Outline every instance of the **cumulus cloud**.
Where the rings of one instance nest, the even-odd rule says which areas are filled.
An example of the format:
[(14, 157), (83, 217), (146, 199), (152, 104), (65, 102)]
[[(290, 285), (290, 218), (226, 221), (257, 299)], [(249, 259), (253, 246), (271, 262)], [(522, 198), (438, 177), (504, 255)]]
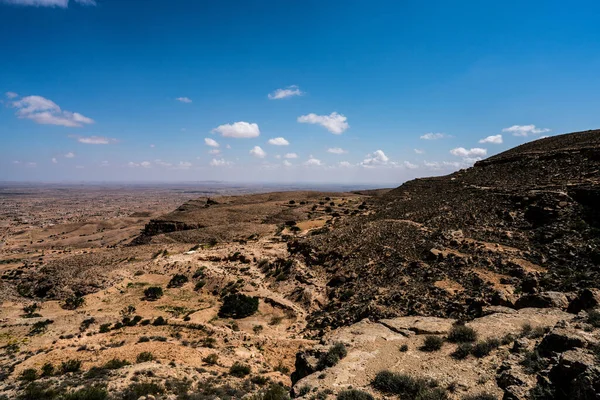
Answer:
[(347, 151), (341, 148), (337, 148), (338, 147), (334, 148), (330, 148), (326, 151), (329, 153), (336, 154), (343, 154), (347, 153)]
[(389, 159), (382, 150), (377, 150), (371, 154), (368, 154), (365, 159), (360, 164), (366, 167), (371, 167), (381, 165), (386, 165), (389, 161)]
[(180, 161), (178, 165), (174, 168), (176, 169), (179, 169), (186, 170), (191, 168), (192, 166), (193, 165), (189, 162), (184, 161)]
[(210, 166), (216, 167), (223, 166), (227, 166), (231, 164), (231, 163), (222, 158), (220, 159), (214, 159), (214, 158), (209, 162)]
[(479, 143), (485, 143), (498, 144), (502, 144), (503, 142), (503, 138), (501, 134), (497, 135), (495, 135), (489, 136), (483, 139), (479, 140)]
[(435, 140), (447, 138), (451, 137), (451, 136), (444, 133), (427, 133), (421, 136), (420, 135), (420, 139), (425, 140)]
[(308, 160), (304, 163), (304, 165), (309, 166), (321, 166), (322, 164), (322, 163), (319, 159), (313, 158), (315, 157), (310, 156)]
[(221, 150), (217, 149), (212, 149), (207, 153), (214, 155), (220, 154), (221, 152)]
[(66, 158), (74, 158), (75, 156), (76, 155), (72, 152), (69, 152), (63, 156)]
[(334, 134), (342, 134), (345, 130), (349, 128), (349, 124), (347, 122), (347, 117), (336, 112), (334, 112), (329, 115), (317, 115), (313, 113), (306, 115), (298, 117), (297, 121), (300, 123), (317, 124), (321, 125)]
[(172, 167), (172, 164), (161, 160), (162, 159), (158, 159), (154, 160), (154, 163), (162, 167), (163, 167), (167, 168)]
[(220, 133), (223, 137), (242, 138), (252, 138), (257, 137), (261, 134), (258, 125), (258, 124), (241, 121), (230, 124), (224, 124), (212, 130), (213, 133)]
[(551, 129), (543, 128), (538, 128), (532, 124), (530, 125), (514, 125), (510, 127), (502, 129), (502, 132), (512, 133), (515, 136), (525, 137), (531, 135), (539, 134), (549, 132)]
[(79, 143), (97, 145), (105, 145), (115, 143), (119, 142), (118, 141), (117, 139), (100, 136), (90, 136), (88, 137), (75, 135), (71, 135), (70, 137), (75, 138)]
[[(0, 3), (12, 4), (14, 5), (25, 6), (48, 7), (54, 7), (67, 8), (69, 4), (69, 0), (0, 0)], [(97, 1), (93, 0), (73, 0), (78, 4), (86, 6), (95, 6)]]
[(452, 155), (465, 158), (478, 157), (486, 156), (487, 154), (487, 149), (479, 148), (472, 148), (468, 150), (462, 147), (457, 148), (453, 149), (450, 152)]
[(292, 85), (282, 89), (277, 89), (273, 92), (269, 94), (268, 93), (268, 98), (272, 100), (282, 99), (295, 96), (300, 96), (304, 94), (299, 88), (299, 87), (295, 85)]
[(279, 146), (285, 146), (289, 145), (289, 141), (282, 137), (276, 137), (278, 138), (273, 138), (268, 140), (268, 144)]
[(69, 127), (81, 127), (85, 124), (93, 124), (93, 120), (79, 113), (62, 110), (57, 104), (50, 100), (40, 96), (28, 96), (13, 102), (11, 105), (17, 109), (16, 115), (20, 118), (30, 119), (39, 124), (48, 124)]
[(204, 140), (206, 145), (212, 147), (218, 148), (220, 146), (218, 142), (211, 138), (205, 138)]
[(298, 158), (298, 155), (295, 153), (288, 153), (284, 155), (284, 158), (289, 159), (294, 159)]
[(351, 162), (343, 161), (339, 163), (339, 166), (342, 167), (347, 168), (352, 166)]
[(265, 158), (267, 154), (266, 153), (260, 146), (254, 146), (250, 151), (249, 153), (254, 156), (258, 158)]
[(417, 169), (418, 167), (418, 165), (410, 163), (409, 161), (404, 161), (404, 166), (409, 169)]
[(423, 150), (419, 149), (414, 149), (414, 152), (417, 154), (424, 154), (425, 152)]
[(448, 161), (440, 162), (432, 162), (424, 161), (424, 166), (429, 169), (433, 170), (452, 169), (456, 169), (461, 167), (461, 163), (457, 162), (446, 162)]
[(53, 164), (57, 164), (58, 162), (56, 158), (52, 158), (51, 160)]
[(12, 99), (18, 97), (18, 94), (14, 92), (6, 92), (5, 95), (8, 99)]
[(179, 97), (175, 99), (178, 101), (184, 103), (192, 103), (192, 100), (190, 98), (186, 97)]
[(293, 166), (292, 165), (292, 163), (290, 161), (286, 160), (284, 160), (282, 164), (287, 167)]

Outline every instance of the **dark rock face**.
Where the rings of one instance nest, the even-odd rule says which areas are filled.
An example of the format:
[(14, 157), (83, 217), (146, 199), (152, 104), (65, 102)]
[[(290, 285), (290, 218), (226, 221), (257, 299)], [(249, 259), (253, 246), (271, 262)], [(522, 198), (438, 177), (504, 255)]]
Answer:
[(541, 355), (551, 356), (554, 353), (561, 353), (569, 350), (586, 347), (587, 341), (584, 337), (573, 331), (563, 328), (556, 328), (543, 337), (538, 349)]
[(577, 296), (569, 305), (567, 311), (573, 313), (578, 313), (583, 310), (593, 309), (600, 306), (600, 289), (583, 289)]
[(556, 292), (546, 292), (542, 293), (536, 294), (531, 294), (520, 297), (515, 303), (515, 308), (519, 309), (524, 308), (530, 307), (535, 308), (553, 308), (566, 309), (569, 304), (567, 297), (564, 293)]

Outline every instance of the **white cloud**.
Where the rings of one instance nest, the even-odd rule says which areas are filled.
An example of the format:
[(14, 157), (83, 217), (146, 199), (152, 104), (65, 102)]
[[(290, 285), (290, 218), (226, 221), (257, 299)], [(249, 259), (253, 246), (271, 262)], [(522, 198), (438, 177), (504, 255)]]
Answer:
[(217, 149), (211, 149), (209, 152), (209, 154), (216, 155), (221, 153), (221, 150)]
[(424, 154), (425, 152), (423, 150), (419, 149), (414, 149), (414, 152), (417, 154)]
[(72, 135), (69, 137), (76, 138), (78, 142), (85, 144), (100, 145), (105, 145), (118, 142), (118, 140), (113, 138), (109, 138), (101, 136), (91, 136), (87, 137), (83, 136)]
[(284, 166), (288, 167), (292, 166), (292, 163), (290, 161), (286, 160), (284, 160), (283, 163)]
[[(67, 8), (70, 0), (0, 0), (0, 2), (4, 2), (4, 3), (22, 6), (50, 7), (54, 7)], [(97, 1), (93, 0), (73, 0), (78, 4), (86, 6), (95, 6)]]
[(379, 165), (386, 165), (389, 161), (389, 159), (382, 150), (377, 150), (371, 154), (368, 154), (365, 159), (360, 164), (366, 167), (371, 167)]
[(136, 168), (141, 167), (145, 168), (149, 168), (151, 167), (151, 163), (147, 161), (144, 161), (140, 163), (130, 162), (128, 164), (129, 167)]
[(322, 163), (319, 159), (313, 158), (315, 157), (310, 156), (308, 160), (304, 163), (304, 165), (309, 166), (321, 166), (322, 164)]
[(268, 140), (268, 144), (279, 146), (285, 146), (289, 145), (289, 141), (282, 137), (276, 137), (278, 138), (273, 138)]
[(427, 133), (421, 136), (420, 135), (420, 139), (425, 140), (435, 140), (447, 138), (451, 137), (451, 136), (444, 133)]
[(479, 140), (479, 143), (485, 143), (498, 144), (502, 144), (503, 142), (503, 138), (501, 134), (497, 135), (495, 135), (489, 136), (483, 139)]
[(326, 151), (329, 153), (336, 154), (343, 154), (347, 153), (347, 151), (341, 148), (330, 148)]
[(50, 100), (40, 96), (28, 96), (12, 103), (13, 107), (17, 108), (17, 117), (30, 119), (39, 124), (47, 124), (58, 125), (68, 127), (81, 127), (85, 124), (93, 124), (93, 120), (78, 113), (61, 110), (57, 104)]
[(18, 97), (18, 94), (14, 92), (6, 92), (5, 94), (8, 99), (12, 99)]
[(255, 123), (250, 123), (241, 121), (230, 124), (225, 124), (218, 127), (212, 130), (213, 133), (220, 133), (223, 137), (244, 138), (252, 138), (260, 136), (260, 131), (258, 125)]
[(74, 158), (75, 156), (76, 155), (72, 152), (70, 152), (66, 154), (63, 156), (66, 158)]
[(215, 166), (213, 167), (222, 166), (227, 166), (231, 164), (231, 163), (222, 158), (220, 159), (212, 159), (210, 163), (210, 166)]
[(550, 131), (550, 129), (544, 128), (538, 128), (532, 124), (530, 125), (514, 125), (508, 128), (502, 129), (502, 132), (512, 133), (515, 136), (525, 137), (529, 135), (545, 133)]
[(157, 159), (154, 161), (157, 165), (168, 168), (173, 166), (171, 165), (173, 164), (160, 160), (161, 159)]
[(409, 169), (417, 169), (418, 167), (418, 165), (410, 163), (409, 161), (404, 161), (404, 166)]
[(190, 98), (186, 97), (179, 97), (175, 99), (178, 101), (184, 103), (192, 103), (192, 100)]
[(56, 158), (53, 158), (51, 159), (52, 163), (57, 164), (58, 162)]
[(35, 162), (29, 162), (25, 165), (30, 168), (34, 168), (37, 167), (37, 163)]
[(218, 148), (220, 146), (218, 142), (211, 138), (205, 138), (204, 140), (206, 145), (212, 147)]
[(284, 155), (284, 158), (289, 159), (294, 159), (298, 158), (298, 155), (295, 153), (288, 153)]
[(313, 113), (306, 115), (298, 117), (297, 121), (300, 123), (318, 124), (324, 127), (332, 133), (335, 134), (342, 134), (345, 130), (349, 128), (349, 124), (346, 122), (348, 118), (336, 112), (334, 112), (329, 115), (317, 115)]
[(249, 153), (254, 156), (258, 158), (265, 158), (267, 154), (266, 153), (260, 146), (254, 146), (250, 151)]
[(149, 168), (151, 167), (151, 163), (147, 161), (144, 161), (140, 163), (140, 166), (144, 168)]
[(339, 166), (341, 167), (348, 168), (346, 167), (351, 167), (352, 165), (352, 164), (346, 161), (343, 161), (339, 163)]
[(298, 86), (294, 85), (293, 85), (283, 89), (278, 89), (268, 95), (268, 98), (272, 100), (279, 99), (283, 99), (289, 97), (296, 96), (300, 96), (304, 94), (299, 88)]
[(180, 161), (178, 165), (177, 164), (176, 169), (180, 169), (185, 170), (190, 169), (192, 166), (193, 165), (189, 162), (184, 161)]
[(479, 148), (472, 148), (468, 150), (462, 147), (451, 149), (450, 153), (455, 156), (466, 158), (475, 157), (486, 156), (487, 154), (487, 149)]

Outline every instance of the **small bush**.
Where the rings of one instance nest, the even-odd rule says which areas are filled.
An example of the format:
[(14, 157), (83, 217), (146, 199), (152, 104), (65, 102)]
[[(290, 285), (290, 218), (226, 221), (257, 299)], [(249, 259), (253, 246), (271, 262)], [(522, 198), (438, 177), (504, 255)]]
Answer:
[(244, 318), (253, 315), (258, 309), (259, 301), (258, 297), (252, 297), (237, 293), (226, 296), (223, 301), (223, 304), (220, 309), (218, 315), (222, 318)]
[(124, 318), (130, 317), (135, 314), (136, 310), (136, 308), (132, 305), (128, 305), (120, 311), (121, 316)]
[(254, 325), (253, 328), (252, 327), (254, 333), (257, 334), (261, 333), (263, 330), (264, 329), (262, 325)]
[(99, 330), (100, 333), (106, 333), (110, 331), (111, 324), (110, 323), (107, 323), (100, 325)]
[(203, 362), (209, 365), (216, 365), (218, 362), (218, 355), (214, 353), (213, 353), (201, 359)]
[(164, 388), (155, 383), (151, 382), (144, 382), (142, 383), (133, 383), (125, 389), (120, 398), (124, 400), (137, 400), (141, 397), (151, 395), (163, 394)]
[(206, 284), (206, 281), (204, 280), (198, 280), (195, 285), (194, 290), (197, 291), (201, 290)]
[(466, 359), (472, 352), (473, 350), (473, 344), (466, 342), (468, 343), (460, 343), (457, 347), (455, 351), (451, 354), (452, 357), (458, 360)]
[(72, 359), (64, 362), (62, 362), (61, 367), (60, 369), (63, 374), (68, 373), (72, 373), (80, 371), (81, 367), (81, 360)]
[(349, 389), (351, 390), (345, 390), (340, 392), (337, 396), (337, 400), (374, 400), (373, 396), (366, 392), (359, 390), (353, 389)]
[(93, 324), (96, 322), (94, 317), (90, 317), (90, 318), (85, 319), (81, 322), (80, 327), (80, 332), (84, 332), (86, 330)]
[(287, 389), (278, 383), (272, 383), (267, 390), (256, 395), (251, 398), (253, 400), (289, 400), (290, 398)]
[(490, 339), (478, 342), (474, 345), (472, 349), (472, 353), (475, 357), (480, 358), (484, 357), (490, 354), (492, 350), (493, 350), (499, 347), (500, 341), (497, 339)]
[(426, 336), (422, 346), (419, 350), (430, 352), (437, 351), (441, 349), (444, 341), (441, 337), (433, 335), (430, 335)]
[(587, 321), (589, 324), (597, 328), (600, 328), (600, 311), (596, 310), (594, 310), (588, 312)]
[(404, 344), (400, 346), (400, 351), (403, 352), (407, 352), (409, 349), (408, 345), (406, 344)]
[(155, 326), (162, 326), (167, 324), (167, 320), (162, 317), (163, 316), (159, 316), (153, 321), (152, 325)]
[(41, 316), (36, 312), (42, 309), (41, 305), (37, 303), (34, 303), (23, 307), (23, 311), (25, 312), (25, 317), (27, 318), (31, 318)]
[(131, 364), (127, 361), (114, 358), (105, 363), (103, 367), (104, 369), (115, 370)]
[(53, 375), (55, 371), (55, 366), (50, 363), (46, 363), (42, 366), (41, 371), (41, 377), (49, 377)]
[(35, 381), (38, 377), (37, 371), (33, 368), (29, 368), (22, 371), (18, 379), (26, 382), (31, 382)]
[(138, 339), (138, 343), (150, 342), (150, 338), (146, 336), (143, 336)]
[(247, 365), (236, 362), (231, 366), (229, 371), (230, 375), (240, 378), (242, 378), (250, 374), (251, 372), (251, 367)]
[(73, 295), (69, 297), (68, 297), (61, 306), (64, 309), (70, 310), (74, 310), (81, 307), (85, 304), (85, 299), (82, 297), (78, 295)]
[(62, 400), (103, 400), (108, 399), (108, 393), (104, 387), (100, 386), (88, 386), (73, 392), (63, 395)]
[(547, 368), (549, 364), (547, 360), (539, 355), (538, 351), (533, 351), (525, 354), (524, 359), (520, 363), (523, 367), (524, 371), (528, 374), (535, 374)]
[(447, 341), (454, 343), (458, 343), (475, 342), (477, 339), (477, 335), (476, 331), (472, 328), (459, 324), (453, 325), (448, 335)]
[(380, 371), (371, 383), (374, 388), (385, 393), (398, 395), (403, 399), (417, 399), (421, 400), (446, 399), (447, 395), (445, 391), (439, 387), (436, 381), (419, 378), (415, 378), (406, 374), (400, 374), (387, 371)]
[(205, 274), (205, 269), (207, 269), (203, 266), (198, 268), (197, 268), (192, 277), (194, 278), (192, 279), (204, 278)]
[(47, 329), (47, 326), (53, 323), (55, 321), (49, 320), (46, 320), (42, 321), (38, 321), (33, 324), (29, 332), (29, 336), (31, 336), (44, 333)]
[(495, 395), (488, 393), (479, 393), (481, 394), (472, 395), (468, 395), (463, 397), (462, 400), (498, 400), (498, 399)]
[(152, 353), (150, 352), (142, 352), (138, 354), (136, 358), (137, 363), (149, 362), (150, 361), (154, 360), (154, 357)]
[(172, 277), (167, 286), (169, 288), (177, 288), (181, 287), (186, 283), (188, 282), (188, 277), (182, 274), (177, 274)]
[(163, 292), (162, 288), (157, 286), (152, 286), (154, 287), (148, 287), (148, 288), (144, 290), (144, 295), (146, 300), (153, 301), (157, 300), (163, 296)]
[(27, 385), (23, 391), (18, 397), (19, 400), (51, 400), (57, 398), (59, 394), (55, 389), (46, 384), (31, 383)]
[(342, 358), (346, 357), (347, 353), (347, 349), (343, 343), (338, 342), (328, 349), (328, 351), (320, 356), (318, 364), (318, 368), (322, 370), (323, 369), (336, 365)]

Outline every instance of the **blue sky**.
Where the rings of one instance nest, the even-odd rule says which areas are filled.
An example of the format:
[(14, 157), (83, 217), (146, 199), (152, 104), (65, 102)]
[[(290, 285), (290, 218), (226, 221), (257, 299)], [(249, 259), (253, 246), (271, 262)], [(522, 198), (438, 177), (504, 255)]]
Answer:
[(337, 1), (65, 0), (0, 0), (0, 138), (0, 180), (53, 181), (188, 181), (204, 180), (397, 184), (414, 177), (438, 175), (471, 165), (474, 161), (543, 136), (600, 127), (600, 3), (596, 1), (385, 1)]

